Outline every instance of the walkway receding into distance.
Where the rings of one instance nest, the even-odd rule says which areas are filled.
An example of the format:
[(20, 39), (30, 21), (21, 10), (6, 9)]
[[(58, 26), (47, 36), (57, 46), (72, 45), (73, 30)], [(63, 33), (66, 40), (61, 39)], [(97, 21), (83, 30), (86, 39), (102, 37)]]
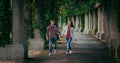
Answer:
[(80, 33), (76, 32), (75, 35), (77, 37), (77, 41), (73, 41), (71, 45), (72, 47), (72, 52), (73, 50), (72, 54), (68, 55), (65, 54), (66, 50), (66, 42), (62, 42), (58, 43), (58, 53), (56, 54), (52, 53), (54, 54), (51, 56), (48, 55), (49, 51), (47, 50), (33, 51), (29, 54), (31, 54), (31, 60), (30, 58), (27, 62), (26, 60), (25, 63), (114, 63), (110, 58), (109, 56), (107, 47), (103, 44), (97, 39), (86, 34), (82, 33)]

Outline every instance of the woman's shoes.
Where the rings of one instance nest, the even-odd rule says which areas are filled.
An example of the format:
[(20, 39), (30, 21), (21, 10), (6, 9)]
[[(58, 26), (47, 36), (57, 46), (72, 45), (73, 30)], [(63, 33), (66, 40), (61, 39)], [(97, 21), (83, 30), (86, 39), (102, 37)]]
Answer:
[(54, 50), (54, 53), (57, 54), (57, 50)]
[(68, 51), (70, 52), (66, 52), (67, 56), (69, 54), (72, 54), (72, 50)]
[(51, 53), (47, 54), (50, 56), (53, 54)]

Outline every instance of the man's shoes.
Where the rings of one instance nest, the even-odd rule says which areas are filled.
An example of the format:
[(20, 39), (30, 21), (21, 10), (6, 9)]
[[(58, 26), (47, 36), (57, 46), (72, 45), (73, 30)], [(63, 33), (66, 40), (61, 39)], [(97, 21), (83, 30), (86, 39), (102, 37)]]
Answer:
[(66, 56), (67, 55), (70, 53), (66, 52)]

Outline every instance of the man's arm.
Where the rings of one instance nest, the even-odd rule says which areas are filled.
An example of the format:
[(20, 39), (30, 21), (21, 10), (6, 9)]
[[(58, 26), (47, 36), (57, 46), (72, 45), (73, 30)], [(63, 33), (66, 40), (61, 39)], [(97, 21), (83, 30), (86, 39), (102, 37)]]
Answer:
[(56, 29), (56, 30), (59, 36), (60, 39), (61, 33), (58, 28), (57, 26)]

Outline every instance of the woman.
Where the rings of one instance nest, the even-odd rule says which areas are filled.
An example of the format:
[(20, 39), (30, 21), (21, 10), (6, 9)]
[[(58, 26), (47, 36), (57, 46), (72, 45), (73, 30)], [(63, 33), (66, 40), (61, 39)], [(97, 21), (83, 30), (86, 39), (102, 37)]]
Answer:
[(75, 39), (76, 40), (74, 33), (74, 29), (72, 21), (68, 21), (68, 22), (67, 26), (63, 29), (62, 36), (64, 35), (66, 37), (67, 43), (67, 49), (66, 54), (71, 54), (72, 52), (71, 47), (71, 43), (72, 39)]

